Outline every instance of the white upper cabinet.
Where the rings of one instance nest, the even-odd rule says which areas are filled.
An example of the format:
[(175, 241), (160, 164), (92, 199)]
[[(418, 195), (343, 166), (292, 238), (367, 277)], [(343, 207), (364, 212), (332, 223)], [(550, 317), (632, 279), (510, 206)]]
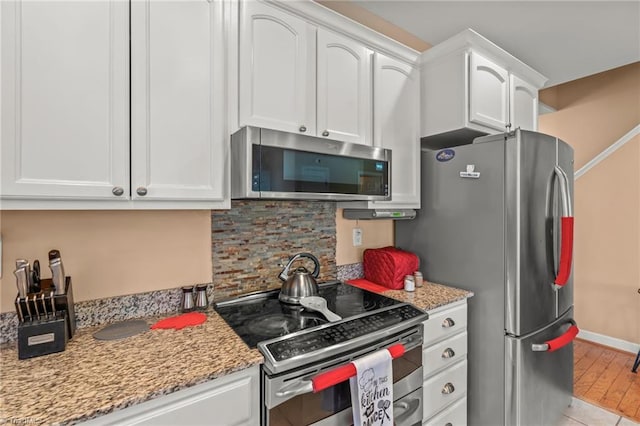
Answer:
[(182, 200), (223, 201), (227, 193), (227, 146), (226, 123), (223, 122), (225, 103), (223, 10), (221, 1), (192, 0), (186, 1), (146, 1), (131, 2), (131, 46), (132, 179), (132, 199), (137, 200)]
[(2, 2), (2, 208), (71, 209), (166, 208), (229, 208), (228, 156), (228, 137), (226, 117), (226, 76), (223, 2), (202, 0), (132, 1), (108, 1), (34, 2), (30, 1)]
[(327, 137), (353, 143), (370, 144), (371, 138), (371, 118), (372, 112), (371, 101), (371, 59), (372, 51), (357, 41), (339, 35), (319, 27), (317, 34), (317, 131), (319, 136)]
[(2, 94), (1, 141), (1, 196), (4, 200), (32, 198), (49, 199), (118, 199), (116, 193), (129, 194), (129, 5), (125, 1), (114, 0), (97, 2), (51, 2), (11, 1), (1, 2), (1, 76), (0, 89)]
[(501, 131), (505, 129), (509, 122), (509, 77), (506, 69), (471, 51), (469, 61), (469, 121)]
[(240, 5), (240, 58), (239, 81), (240, 107), (239, 126), (250, 125), (292, 132), (297, 132), (316, 135), (315, 70), (315, 27), (299, 18), (258, 1), (242, 1)]
[(538, 89), (533, 85), (514, 75), (510, 75), (510, 97), (509, 104), (512, 129), (520, 127), (521, 129), (538, 131), (538, 103), (539, 105)]
[(334, 139), (352, 143), (371, 144), (371, 50), (358, 41), (321, 27), (314, 26), (301, 18), (271, 5), (256, 1), (240, 2), (239, 79), (239, 113), (238, 127), (249, 125)]
[(406, 63), (394, 59), (376, 52), (374, 59), (374, 146), (378, 146), (392, 150), (392, 176), (391, 185), (392, 201), (375, 201), (370, 203), (369, 208), (420, 208), (420, 137), (419, 133), (420, 125), (420, 87), (419, 70)]
[(527, 130), (537, 130), (537, 113), (538, 91), (546, 81), (545, 77), (474, 31), (469, 29), (423, 52), (421, 60), (421, 137), (428, 137), (424, 144), (432, 148), (469, 143), (474, 136), (513, 130), (518, 127)]

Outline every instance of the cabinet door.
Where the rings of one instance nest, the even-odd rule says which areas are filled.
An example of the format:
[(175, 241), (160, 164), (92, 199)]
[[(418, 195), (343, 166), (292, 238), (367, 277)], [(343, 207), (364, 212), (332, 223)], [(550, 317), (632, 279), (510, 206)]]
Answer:
[(129, 5), (125, 1), (62, 2), (1, 1), (1, 86), (2, 95), (1, 140), (1, 194), (3, 198), (47, 199), (56, 198), (91, 199), (112, 198), (129, 199)]
[(372, 113), (371, 102), (371, 51), (362, 44), (319, 27), (317, 38), (317, 94), (317, 123), (318, 135), (348, 142), (364, 144), (371, 144), (371, 117)]
[(374, 60), (374, 145), (392, 149), (392, 177), (391, 184), (392, 200), (384, 202), (372, 202), (374, 208), (420, 208), (420, 168), (419, 103), (420, 90), (419, 85), (419, 71), (408, 64), (393, 59), (376, 52)]
[(223, 14), (221, 1), (194, 0), (146, 1), (133, 1), (131, 5), (132, 61), (132, 197), (137, 200), (222, 200), (228, 192), (228, 154), (224, 118), (224, 93)]
[(471, 51), (469, 61), (469, 121), (473, 123), (480, 124), (499, 131), (504, 131), (506, 126), (509, 122), (508, 97), (508, 71), (474, 52)]
[(510, 75), (510, 117), (513, 130), (518, 127), (525, 130), (537, 131), (538, 125), (538, 91), (535, 86), (528, 83), (514, 75)]
[(250, 125), (292, 132), (298, 132), (316, 135), (315, 86), (315, 28), (301, 19), (258, 1), (240, 2), (240, 40), (239, 101), (240, 105), (239, 126)]

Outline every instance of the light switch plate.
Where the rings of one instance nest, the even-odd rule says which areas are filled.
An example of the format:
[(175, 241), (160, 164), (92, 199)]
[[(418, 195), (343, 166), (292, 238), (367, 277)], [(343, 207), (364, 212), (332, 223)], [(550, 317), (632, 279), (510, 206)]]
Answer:
[(352, 236), (353, 238), (353, 245), (354, 247), (361, 246), (362, 244), (362, 229), (360, 228), (353, 228)]

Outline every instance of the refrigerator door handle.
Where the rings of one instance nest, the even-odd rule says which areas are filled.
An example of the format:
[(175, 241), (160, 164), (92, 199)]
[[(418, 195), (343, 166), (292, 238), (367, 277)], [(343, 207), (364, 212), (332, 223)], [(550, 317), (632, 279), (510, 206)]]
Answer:
[(558, 337), (544, 342), (540, 344), (532, 344), (531, 347), (532, 351), (537, 352), (553, 352), (565, 346), (574, 340), (580, 330), (574, 320), (570, 320), (571, 325), (567, 331)]
[(554, 170), (559, 182), (562, 209), (561, 228), (561, 247), (558, 271), (554, 281), (554, 287), (558, 289), (565, 285), (568, 281), (571, 273), (573, 246), (573, 241), (574, 219), (572, 215), (570, 191), (568, 178), (565, 172), (557, 165)]

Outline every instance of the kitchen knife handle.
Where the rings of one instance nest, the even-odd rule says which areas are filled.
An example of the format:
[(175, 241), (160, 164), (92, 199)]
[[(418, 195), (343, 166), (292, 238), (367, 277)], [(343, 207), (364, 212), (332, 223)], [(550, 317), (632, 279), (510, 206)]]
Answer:
[(568, 330), (558, 337), (547, 341), (541, 344), (532, 344), (532, 351), (537, 352), (553, 352), (567, 345), (573, 341), (579, 332), (577, 325), (574, 320), (570, 320), (571, 325)]

